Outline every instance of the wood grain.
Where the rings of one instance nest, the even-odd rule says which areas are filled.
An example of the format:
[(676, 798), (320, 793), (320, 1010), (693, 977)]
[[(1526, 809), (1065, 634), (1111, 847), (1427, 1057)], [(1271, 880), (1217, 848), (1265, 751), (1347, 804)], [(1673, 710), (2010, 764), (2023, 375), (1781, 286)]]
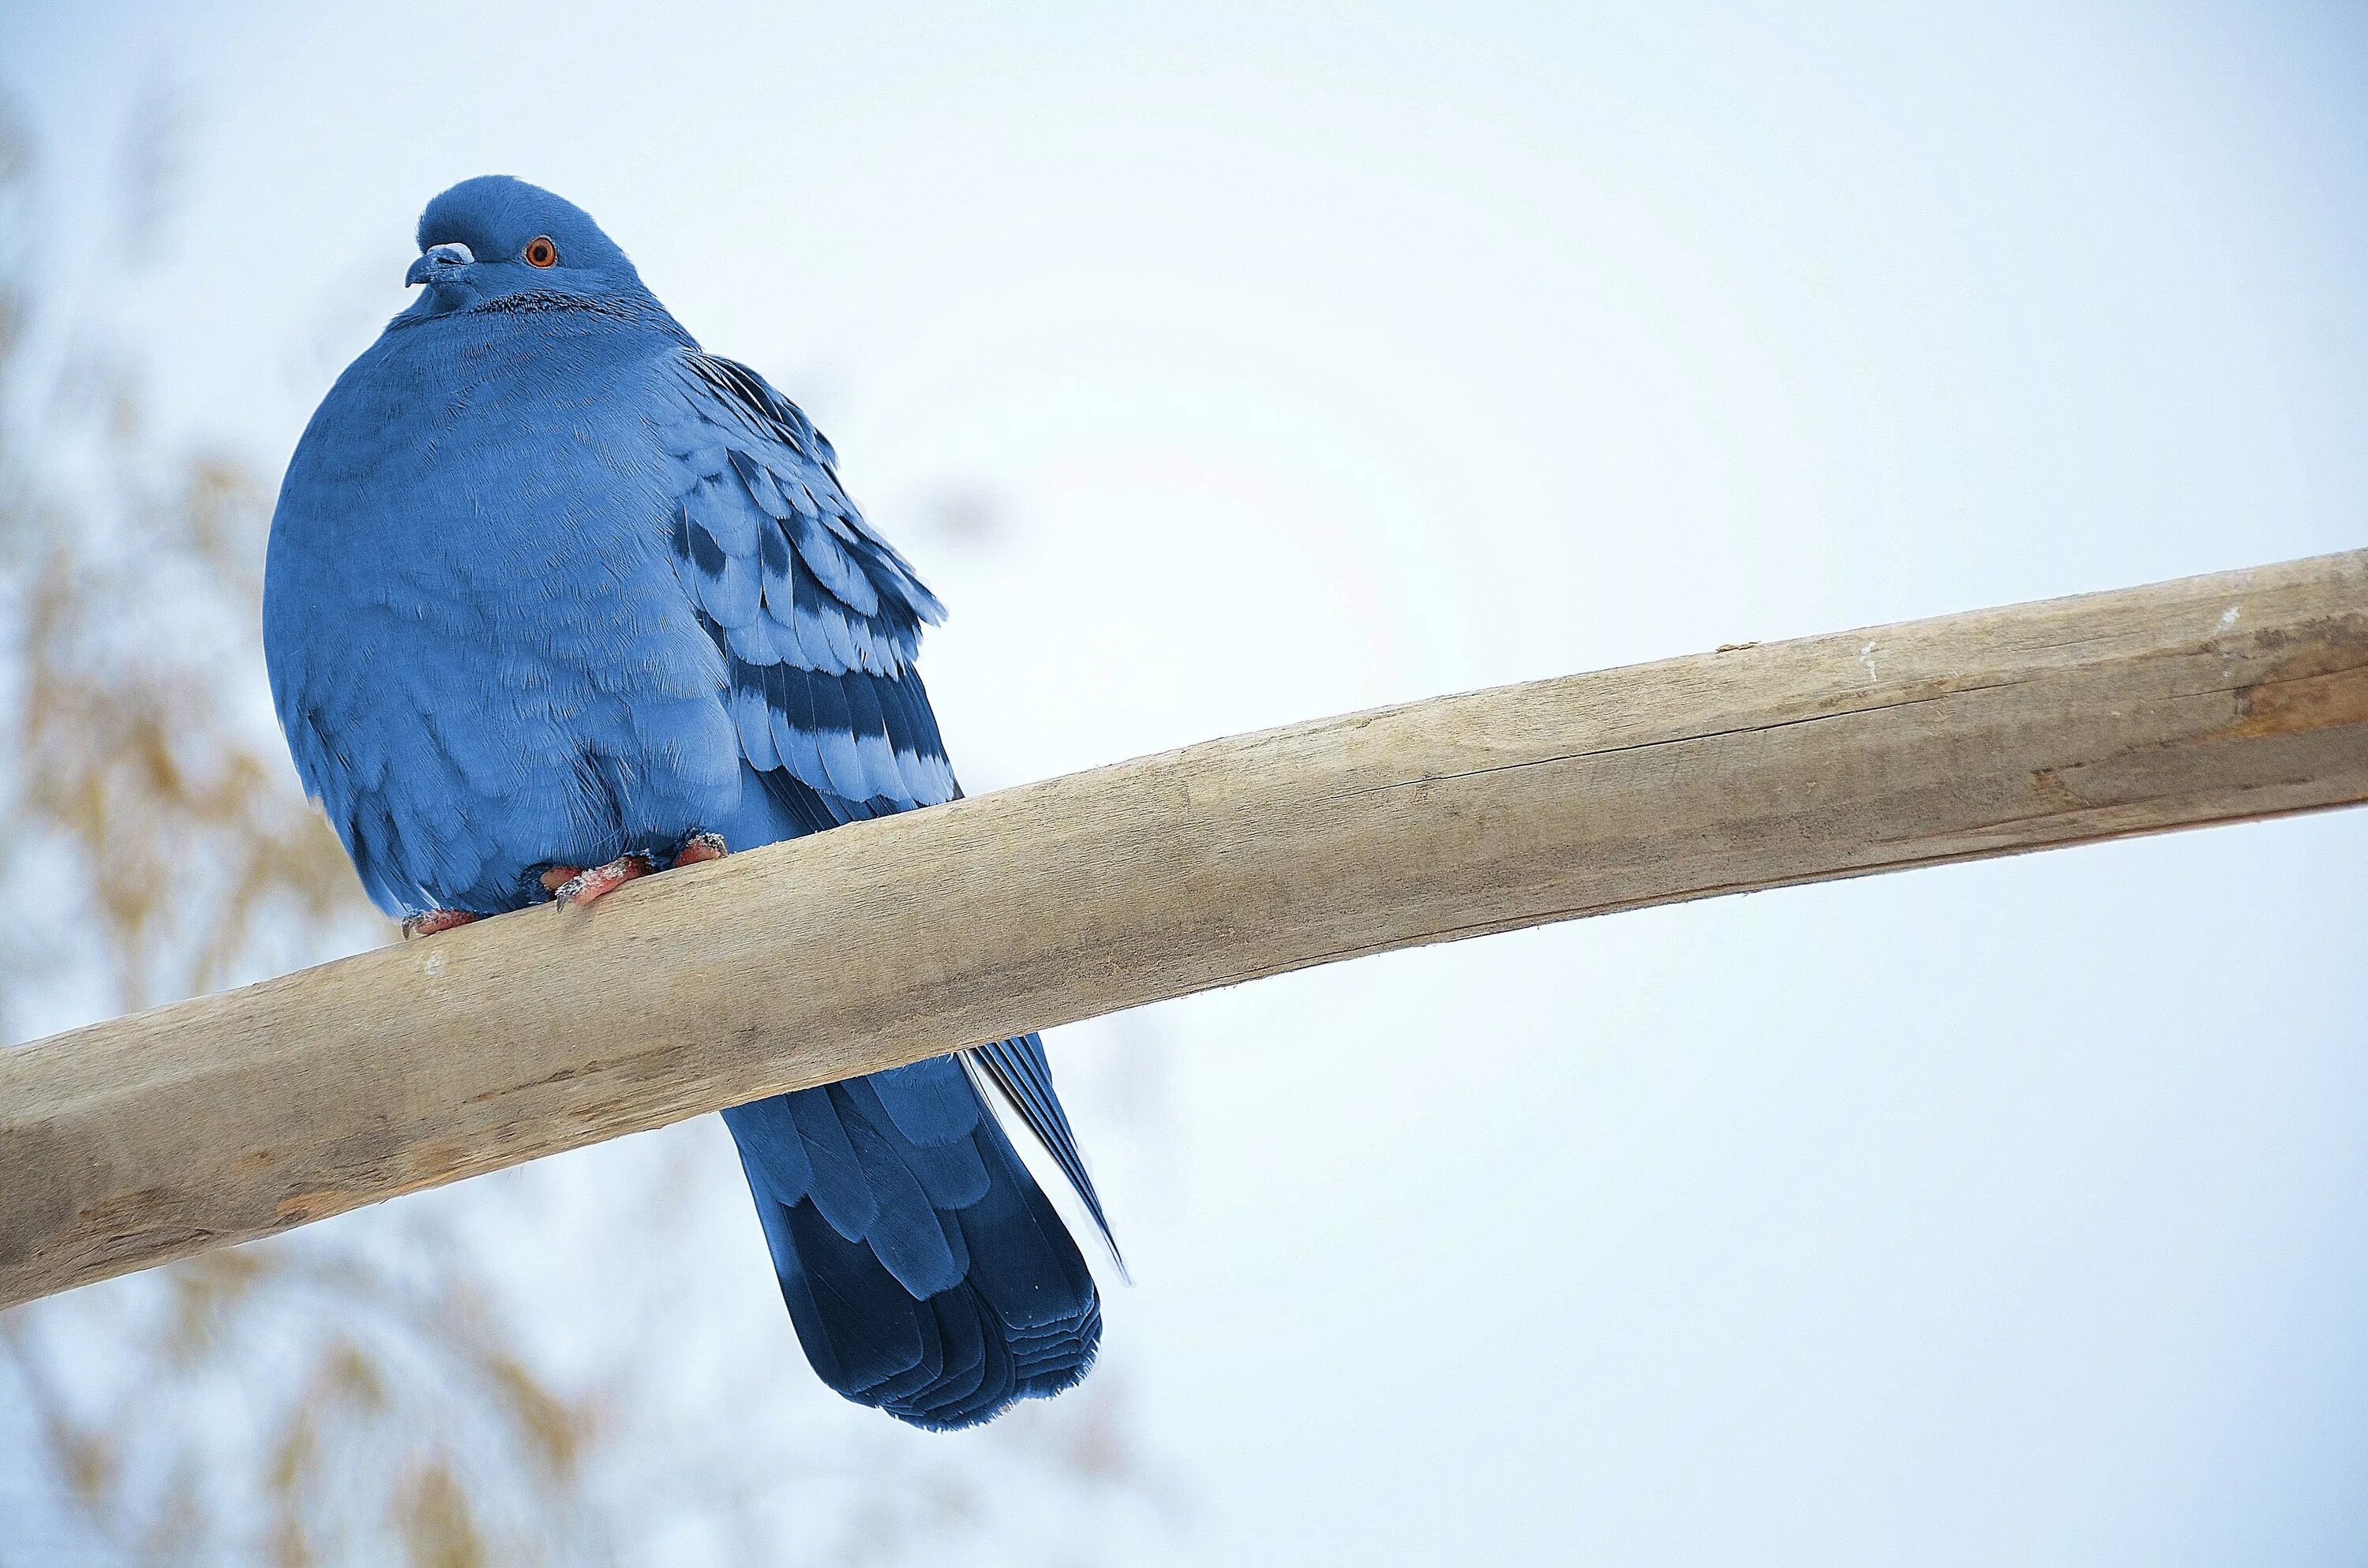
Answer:
[(0, 1052), (0, 1305), (606, 1138), (982, 1040), (1360, 954), (1665, 903), (2368, 801), (2368, 551), (2117, 592), (1729, 651), (1422, 702), (1240, 736), (759, 850), (635, 883), (589, 910), (536, 909)]

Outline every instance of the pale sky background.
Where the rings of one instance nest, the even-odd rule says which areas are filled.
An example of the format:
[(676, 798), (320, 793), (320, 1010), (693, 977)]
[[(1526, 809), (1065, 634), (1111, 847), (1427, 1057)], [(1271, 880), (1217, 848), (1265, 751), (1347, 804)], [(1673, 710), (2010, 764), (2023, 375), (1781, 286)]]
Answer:
[[(84, 300), (153, 351), (169, 418), (277, 472), (326, 383), (397, 308), (419, 207), (459, 177), (514, 172), (588, 207), (705, 345), (763, 369), (833, 436), (850, 490), (953, 608), (924, 663), (958, 763), (974, 791), (1281, 721), (1646, 658), (2295, 557), (2368, 543), (2368, 14), (2357, 6), (1169, 7), (91, 5), (6, 8), (0, 73), (40, 136), (68, 299), (103, 233), (74, 219), (142, 85), (170, 85), (191, 111), (177, 248), (137, 296)], [(2354, 812), (1650, 912), (1331, 968), (1056, 1033), (1090, 1153), (1133, 1051), (1157, 1068), (1160, 1132), (1109, 1139), (1101, 1165), (1139, 1285), (1112, 1293), (1108, 1337), (1143, 1431), (1194, 1501), (1167, 1551), (1205, 1562), (2354, 1562), (2368, 1555), (2367, 812)], [(751, 1224), (680, 1289), (744, 1301), (751, 1333), (787, 1335)], [(950, 506), (989, 512), (995, 549), (944, 526)]]

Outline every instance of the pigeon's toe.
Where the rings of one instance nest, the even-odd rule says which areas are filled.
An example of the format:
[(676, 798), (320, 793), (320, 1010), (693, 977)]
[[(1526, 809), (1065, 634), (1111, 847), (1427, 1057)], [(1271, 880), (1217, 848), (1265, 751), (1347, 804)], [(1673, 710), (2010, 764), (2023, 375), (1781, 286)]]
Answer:
[(542, 874), (543, 884), (552, 892), (554, 902), (562, 907), (589, 903), (633, 880), (651, 874), (655, 869), (646, 856), (628, 855), (601, 866), (582, 869), (562, 866), (554, 866)]

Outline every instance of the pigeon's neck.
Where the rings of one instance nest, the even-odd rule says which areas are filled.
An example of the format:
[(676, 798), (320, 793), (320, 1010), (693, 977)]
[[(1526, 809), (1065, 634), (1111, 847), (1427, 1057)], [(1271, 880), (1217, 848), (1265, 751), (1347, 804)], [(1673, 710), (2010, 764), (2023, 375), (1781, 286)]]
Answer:
[(631, 373), (627, 368), (677, 358), (696, 347), (687, 334), (661, 311), (652, 314), (575, 308), (491, 310), (477, 308), (393, 323), (371, 351), (356, 362), (357, 386), (401, 401), (423, 388), (440, 388), (456, 408), (464, 403), (481, 410), (533, 405), (558, 387)]
[(459, 332), (495, 335), (543, 326), (568, 335), (608, 328), (655, 332), (696, 351), (696, 342), (647, 291), (591, 296), (553, 290), (527, 290), (478, 301), (455, 310), (434, 311), (427, 298), (389, 323), (389, 331), (410, 330), (443, 324)]

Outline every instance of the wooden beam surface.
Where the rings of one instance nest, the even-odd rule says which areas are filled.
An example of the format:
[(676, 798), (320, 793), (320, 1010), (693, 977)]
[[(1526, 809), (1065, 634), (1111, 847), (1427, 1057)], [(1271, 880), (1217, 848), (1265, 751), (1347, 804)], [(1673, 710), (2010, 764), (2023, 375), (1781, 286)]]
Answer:
[(589, 910), (535, 909), (0, 1051), (0, 1304), (11, 1303), (597, 1141), (976, 1042), (1361, 954), (1671, 902), (2368, 801), (2368, 551), (2115, 592), (1734, 650), (1416, 703), (1214, 742), (771, 847), (634, 883)]

